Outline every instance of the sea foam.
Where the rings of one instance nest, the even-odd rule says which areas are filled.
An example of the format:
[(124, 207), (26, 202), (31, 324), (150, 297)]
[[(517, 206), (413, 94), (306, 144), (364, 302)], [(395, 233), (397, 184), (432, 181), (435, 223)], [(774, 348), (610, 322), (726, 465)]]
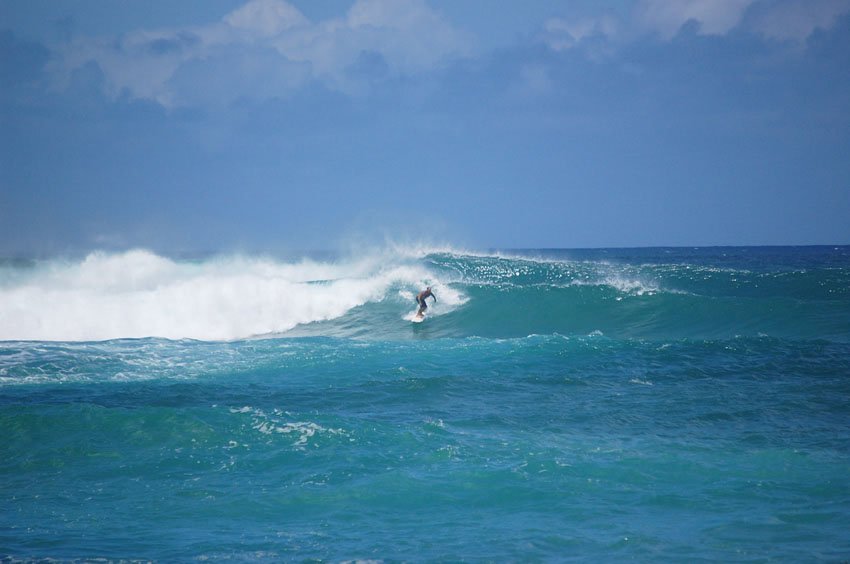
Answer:
[(35, 266), (25, 275), (0, 271), (0, 340), (48, 340), (81, 341), (154, 336), (175, 339), (229, 340), (264, 334), (284, 332), (298, 325), (337, 318), (358, 306), (398, 296), (398, 291), (412, 292), (428, 283), (440, 289), (440, 281), (422, 265), (410, 260), (390, 260), (380, 255), (331, 262), (306, 259), (294, 262), (242, 256), (218, 257), (202, 261), (176, 261), (142, 249), (119, 253), (95, 252), (78, 261), (51, 261)]

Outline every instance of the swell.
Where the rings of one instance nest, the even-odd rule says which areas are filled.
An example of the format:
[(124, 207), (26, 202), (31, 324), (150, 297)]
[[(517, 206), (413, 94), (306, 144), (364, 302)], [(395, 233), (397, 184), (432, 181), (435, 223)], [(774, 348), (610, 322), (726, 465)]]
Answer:
[(468, 301), (464, 306), (444, 315), (434, 316), (421, 324), (400, 324), (396, 309), (390, 304), (368, 304), (338, 319), (298, 327), (287, 333), (293, 336), (330, 335), (353, 338), (460, 338), (471, 336), (494, 338), (512, 338), (538, 334), (587, 335), (599, 332), (611, 338), (673, 339), (726, 339), (741, 336), (765, 336), (808, 339), (848, 340), (848, 309), (846, 303), (837, 308), (835, 302), (815, 302), (786, 297), (753, 298), (732, 296), (708, 296), (660, 291), (653, 291), (640, 295), (627, 293), (608, 286), (524, 287), (495, 288), (491, 286), (471, 285), (461, 288)]
[(734, 269), (727, 258), (721, 267), (717, 257), (698, 254), (667, 263), (662, 255), (654, 257), (658, 262), (645, 262), (645, 256), (638, 262), (616, 262), (589, 258), (555, 257), (437, 253), (423, 257), (427, 268), (465, 299), (462, 305), (444, 313), (437, 304), (430, 322), (410, 327), (399, 326), (393, 300), (358, 307), (339, 319), (295, 328), (293, 335), (333, 335), (347, 337), (428, 338), (477, 336), (509, 339), (535, 334), (587, 335), (598, 331), (613, 338), (682, 339), (724, 339), (742, 336), (765, 336), (846, 341), (850, 338), (850, 269), (842, 261), (837, 265), (826, 256), (817, 261), (808, 253), (803, 261), (792, 255), (779, 262), (773, 254), (758, 262), (751, 257)]
[[(599, 332), (611, 338), (675, 339), (725, 339), (740, 336), (762, 336), (846, 341), (850, 339), (850, 260), (844, 249), (766, 251), (745, 249), (720, 253), (714, 250), (553, 251), (481, 254), (422, 249), (406, 252), (395, 249), (364, 252), (360, 256), (284, 261), (268, 257), (234, 256), (183, 262), (140, 250), (114, 254), (94, 253), (80, 261), (0, 262), (0, 340), (83, 341), (153, 337), (208, 340), (314, 336), (395, 340), (468, 337), (511, 338), (537, 334), (586, 335)], [(410, 324), (415, 293), (426, 285), (432, 285), (439, 300), (430, 306), (425, 324)]]
[(629, 294), (644, 294), (662, 291), (670, 293), (690, 293), (704, 296), (725, 297), (785, 297), (794, 299), (839, 301), (850, 299), (850, 260), (842, 254), (836, 257), (827, 252), (817, 261), (809, 255), (805, 261), (793, 255), (780, 259), (769, 254), (763, 262), (756, 262), (751, 258), (738, 264), (702, 252), (695, 252), (669, 263), (663, 253), (651, 257), (639, 252), (627, 259), (611, 260), (605, 252), (599, 252), (589, 256), (585, 253), (576, 258), (569, 251), (561, 251), (552, 256), (497, 255), (493, 256), (460, 256), (449, 254), (427, 256), (427, 263), (456, 274), (459, 279), (497, 286), (540, 286), (593, 285), (607, 286)]

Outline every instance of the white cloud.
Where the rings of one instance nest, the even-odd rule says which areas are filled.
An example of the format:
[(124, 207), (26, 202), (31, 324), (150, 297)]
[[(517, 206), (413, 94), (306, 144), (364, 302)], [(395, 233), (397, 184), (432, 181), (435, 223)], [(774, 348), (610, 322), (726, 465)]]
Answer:
[(283, 0), (251, 0), (215, 24), (170, 30), (143, 30), (112, 38), (81, 38), (69, 45), (51, 66), (61, 85), (67, 85), (74, 71), (94, 60), (104, 72), (106, 93), (110, 96), (128, 95), (135, 98), (154, 100), (167, 107), (205, 103), (226, 103), (237, 98), (265, 98), (286, 95), (312, 79), (322, 80), (331, 87), (346, 91), (356, 90), (356, 82), (365, 80), (352, 74), (352, 67), (364, 59), (378, 61), (377, 65), (396, 75), (413, 74), (431, 69), (454, 57), (464, 56), (470, 52), (470, 38), (452, 26), (422, 0), (357, 0), (343, 17), (316, 23), (311, 22), (295, 7)]
[(414, 31), (424, 24), (434, 28), (439, 28), (442, 24), (441, 18), (427, 6), (423, 0), (406, 0), (398, 1), (376, 0), (360, 0), (351, 7), (347, 16), (347, 24), (352, 28), (369, 26), (376, 28), (384, 27)]
[(772, 38), (784, 40), (803, 41), (817, 28), (827, 29), (831, 27), (839, 16), (850, 13), (850, 0), (775, 0), (757, 3), (750, 19), (749, 26), (755, 31)]
[(669, 40), (676, 36), (687, 23), (697, 23), (697, 32), (702, 35), (724, 35), (736, 29), (748, 31), (773, 39), (803, 42), (817, 29), (829, 29), (840, 16), (850, 13), (850, 0), (635, 0), (630, 12), (621, 12), (619, 18), (608, 15), (575, 19), (563, 18), (551, 18), (545, 22), (539, 38), (556, 52), (571, 49), (594, 37), (605, 38), (611, 47), (651, 33), (665, 40)]
[(685, 23), (692, 20), (699, 24), (699, 33), (707, 35), (724, 35), (738, 26), (774, 39), (803, 41), (817, 28), (827, 29), (833, 25), (837, 17), (850, 11), (850, 0), (639, 0), (635, 12), (636, 23), (646, 30), (657, 33), (667, 39), (674, 37)]
[(523, 66), (520, 70), (516, 81), (508, 91), (508, 97), (518, 100), (533, 100), (549, 94), (553, 91), (554, 85), (548, 69), (545, 65), (537, 64), (530, 64)]
[(684, 24), (692, 20), (697, 22), (700, 27), (700, 33), (708, 35), (719, 35), (727, 33), (741, 22), (745, 11), (754, 0), (640, 0), (636, 6), (635, 13), (636, 23), (640, 26), (649, 31), (657, 33), (665, 39), (674, 37)]
[(263, 36), (273, 36), (293, 28), (306, 26), (310, 23), (297, 8), (281, 0), (253, 0), (225, 16), (223, 21), (231, 27), (253, 33), (258, 33)]
[(454, 28), (422, 0), (358, 0), (343, 18), (333, 19), (294, 33), (280, 34), (273, 43), (281, 53), (292, 60), (310, 62), (317, 76), (341, 89), (346, 90), (351, 79), (346, 71), (366, 53), (380, 56), (391, 71), (400, 74), (411, 74), (436, 67), (449, 58), (469, 55), (471, 42), (468, 36)]
[(596, 18), (586, 18), (573, 21), (560, 18), (551, 18), (545, 22), (544, 27), (543, 41), (551, 48), (556, 51), (560, 51), (571, 48), (579, 44), (584, 39), (596, 36), (613, 37), (619, 30), (619, 25), (615, 19), (607, 16)]
[(311, 78), (309, 65), (288, 60), (270, 47), (259, 46), (237, 49), (220, 49), (207, 53), (204, 57), (191, 59), (180, 65), (167, 82), (166, 89), (176, 97), (173, 101), (177, 106), (223, 106), (237, 99), (251, 99), (260, 100), (279, 97), (305, 84)]

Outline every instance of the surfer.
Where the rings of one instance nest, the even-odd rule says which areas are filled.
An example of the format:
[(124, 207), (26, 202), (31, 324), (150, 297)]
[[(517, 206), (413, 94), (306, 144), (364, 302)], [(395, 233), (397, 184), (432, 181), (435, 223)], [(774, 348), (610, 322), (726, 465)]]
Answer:
[(427, 309), (426, 298), (429, 297), (435, 298), (434, 299), (435, 304), (437, 300), (435, 295), (433, 293), (430, 286), (425, 289), (426, 290), (420, 292), (416, 297), (417, 304), (419, 305), (419, 309), (417, 313), (417, 317), (423, 317), (426, 309)]

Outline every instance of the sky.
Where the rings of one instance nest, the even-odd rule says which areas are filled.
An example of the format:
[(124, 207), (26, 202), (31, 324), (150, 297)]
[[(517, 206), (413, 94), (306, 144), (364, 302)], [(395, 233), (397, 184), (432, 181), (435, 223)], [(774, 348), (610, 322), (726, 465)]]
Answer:
[(485, 0), (137, 0), (0, 0), (0, 257), (145, 247), (161, 252), (286, 251), (354, 247), (376, 241), (451, 243), (472, 248), (556, 248), (664, 246), (850, 244), (850, 0), (529, 0), (511, 3)]

